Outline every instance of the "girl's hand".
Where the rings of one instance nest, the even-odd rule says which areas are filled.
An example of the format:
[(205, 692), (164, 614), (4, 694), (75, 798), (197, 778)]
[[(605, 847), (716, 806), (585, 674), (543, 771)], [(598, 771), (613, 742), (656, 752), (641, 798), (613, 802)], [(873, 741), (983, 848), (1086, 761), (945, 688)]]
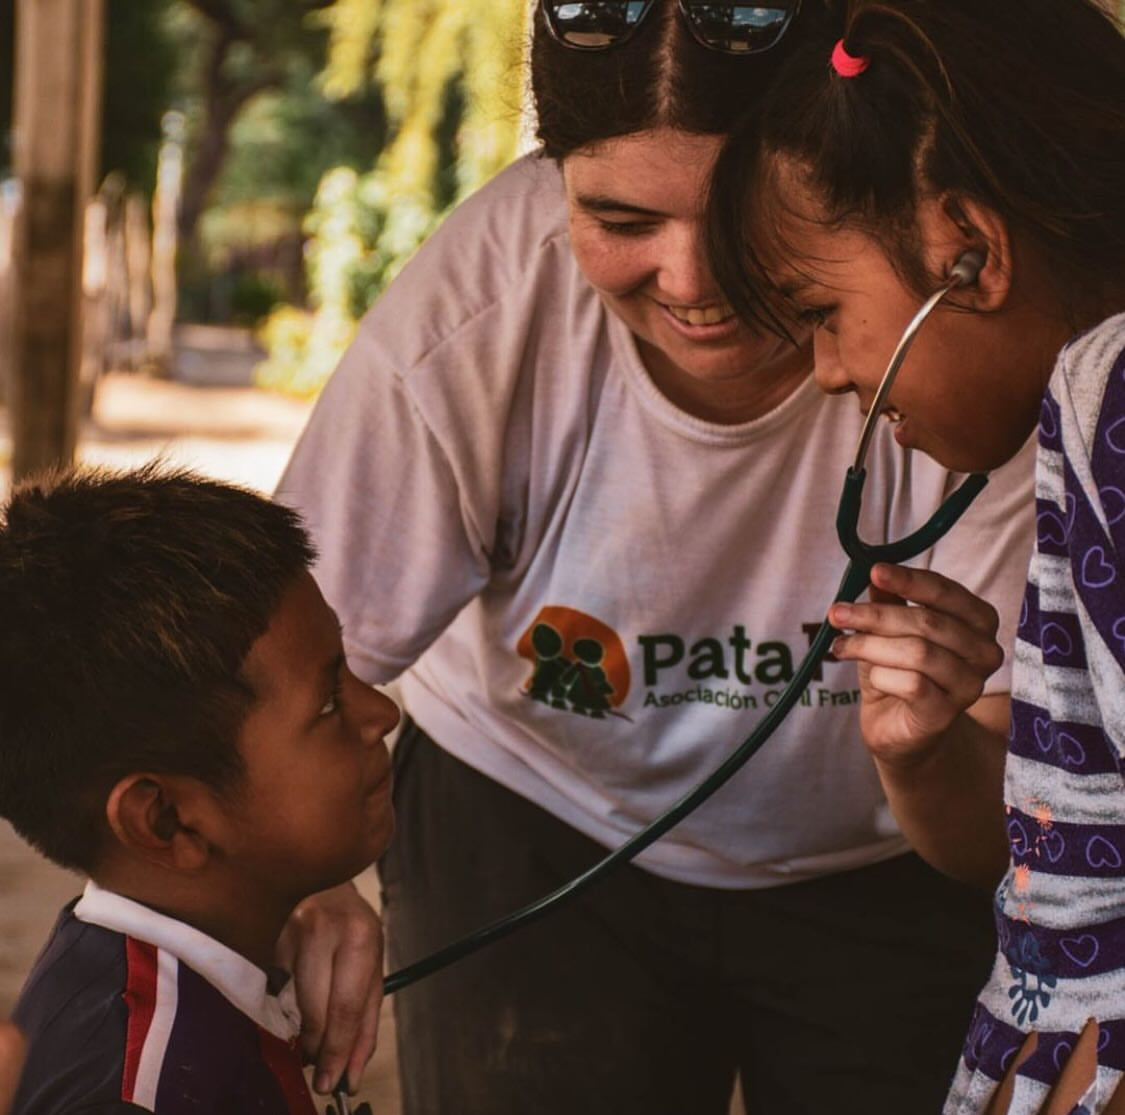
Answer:
[(925, 759), (957, 717), (981, 697), (986, 679), (1003, 663), (1004, 655), (996, 640), (999, 620), (994, 608), (955, 582), (933, 572), (878, 563), (873, 569), (869, 603), (832, 605), (828, 614), (833, 626), (852, 633), (838, 636), (831, 649), (836, 659), (857, 661), (862, 701), (861, 730), (870, 752), (883, 763), (903, 766)]

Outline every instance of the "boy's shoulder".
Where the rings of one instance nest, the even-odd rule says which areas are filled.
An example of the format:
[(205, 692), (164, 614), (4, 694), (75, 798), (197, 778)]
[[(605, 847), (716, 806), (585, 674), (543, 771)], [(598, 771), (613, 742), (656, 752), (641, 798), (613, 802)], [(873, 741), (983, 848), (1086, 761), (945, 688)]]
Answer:
[[(196, 962), (201, 934), (183, 925), (184, 950), (176, 949), (174, 920), (151, 914), (159, 944), (122, 930), (82, 919), (89, 894), (63, 911), (18, 1000), (14, 1017), (28, 1038), (28, 1058), (12, 1115), (103, 1115), (131, 1111), (154, 1111), (161, 1115), (226, 1110), (255, 1110), (271, 1115), (311, 1115), (315, 1111), (301, 1072), (294, 1038), (246, 1012), (229, 997), (239, 992), (236, 969), (233, 986), (228, 978), (231, 957), (215, 942), (210, 967), (206, 956), (192, 968), (181, 956), (185, 953)], [(99, 891), (101, 902), (126, 901)], [(95, 901), (94, 917), (102, 912)]]
[(124, 938), (99, 927), (85, 925), (73, 916), (77, 899), (64, 908), (17, 1001), (13, 1017), (28, 1039), (28, 1056), (14, 1110), (18, 1113), (75, 1109), (85, 1106), (97, 1107), (122, 1101), (121, 1082), (128, 1011), (120, 995), (126, 972)]

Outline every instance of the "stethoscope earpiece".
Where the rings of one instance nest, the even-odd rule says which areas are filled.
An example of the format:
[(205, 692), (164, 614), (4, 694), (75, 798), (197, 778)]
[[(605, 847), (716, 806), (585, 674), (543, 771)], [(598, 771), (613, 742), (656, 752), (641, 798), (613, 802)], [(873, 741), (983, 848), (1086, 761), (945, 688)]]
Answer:
[(957, 280), (956, 285), (965, 286), (974, 284), (978, 279), (986, 261), (986, 255), (982, 250), (972, 249), (963, 254), (954, 265), (950, 273), (950, 280)]

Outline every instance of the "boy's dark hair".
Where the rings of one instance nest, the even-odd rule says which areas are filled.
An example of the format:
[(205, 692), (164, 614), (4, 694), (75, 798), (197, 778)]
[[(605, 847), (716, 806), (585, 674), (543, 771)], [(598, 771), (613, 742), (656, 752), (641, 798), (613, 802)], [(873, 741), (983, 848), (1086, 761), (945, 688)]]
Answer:
[[(761, 260), (763, 244), (787, 252), (776, 232), (786, 201), (773, 175), (780, 154), (797, 165), (826, 209), (826, 225), (854, 227), (878, 239), (907, 284), (927, 295), (932, 280), (920, 262), (915, 234), (917, 205), (925, 195), (957, 190), (998, 211), (1043, 254), (1072, 315), (1120, 282), (1125, 238), (1125, 39), (1103, 9), (1089, 0), (842, 0), (833, 29), (813, 29), (733, 134), (720, 157), (712, 185), (709, 234), (713, 273), (742, 317), (778, 329), (779, 321)], [(842, 36), (849, 54), (870, 59), (867, 72), (844, 79), (828, 64), (835, 41)]]
[(668, 127), (696, 134), (724, 135), (729, 132), (750, 102), (760, 97), (781, 61), (805, 34), (805, 29), (822, 7), (823, 0), (804, 0), (802, 9), (780, 43), (770, 50), (750, 56), (726, 54), (703, 47), (690, 34), (674, 0), (657, 0), (656, 8), (624, 43), (595, 51), (578, 50), (558, 42), (550, 32), (540, 3), (536, 3), (531, 54), (531, 84), (538, 117), (538, 136), (545, 156), (560, 160), (590, 144), (659, 127)]
[(108, 793), (120, 778), (139, 770), (191, 775), (222, 791), (236, 788), (244, 767), (235, 738), (253, 695), (238, 675), (250, 646), (264, 631), (285, 589), (312, 563), (313, 551), (297, 514), (252, 492), (151, 464), (133, 472), (71, 471), (24, 484), (10, 498), (0, 530), (0, 811), (22, 836), (55, 862), (89, 872), (96, 864), (105, 831), (104, 809)]

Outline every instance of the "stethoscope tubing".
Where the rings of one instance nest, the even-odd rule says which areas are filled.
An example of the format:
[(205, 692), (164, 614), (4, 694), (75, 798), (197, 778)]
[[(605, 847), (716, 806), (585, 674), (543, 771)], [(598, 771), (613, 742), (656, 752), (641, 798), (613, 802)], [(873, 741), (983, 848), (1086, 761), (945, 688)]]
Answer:
[[(816, 634), (808, 652), (774, 705), (755, 729), (731, 755), (706, 778), (659, 817), (586, 871), (553, 892), (388, 976), (384, 983), (384, 994), (392, 994), (538, 919), (563, 902), (575, 898), (618, 866), (633, 859), (695, 810), (732, 778), (766, 742), (799, 699), (837, 632), (826, 619)], [(855, 577), (850, 564), (836, 599), (854, 601), (867, 585), (867, 577)]]
[[(817, 631), (806, 654), (776, 702), (741, 745), (708, 776), (659, 817), (582, 874), (551, 893), (386, 977), (383, 992), (390, 995), (535, 921), (565, 901), (572, 900), (617, 867), (635, 858), (712, 796), (760, 750), (796, 704), (839, 631), (826, 619)], [(848, 471), (836, 521), (841, 542), (851, 557), (833, 601), (854, 602), (869, 585), (871, 568), (879, 561), (901, 562), (926, 551), (951, 528), (987, 483), (987, 477), (974, 473), (950, 496), (924, 526), (898, 542), (871, 546), (859, 539), (857, 524), (865, 472)]]
[[(629, 862), (688, 816), (730, 780), (763, 746), (795, 706), (839, 631), (825, 619), (787, 686), (750, 735), (708, 776), (673, 805), (667, 811), (583, 873), (551, 893), (385, 977), (384, 993), (389, 995), (443, 969), (461, 959), (535, 921), (564, 902), (572, 900), (623, 863)], [(858, 528), (866, 472), (863, 466), (876, 423), (895, 377), (922, 323), (951, 290), (975, 279), (984, 257), (964, 256), (947, 282), (924, 303), (906, 328), (890, 360), (861, 431), (855, 462), (845, 477), (836, 520), (838, 538), (849, 560), (833, 602), (854, 602), (870, 584), (871, 569), (877, 562), (902, 563), (927, 551), (949, 531), (988, 482), (985, 474), (970, 474), (921, 528), (895, 542), (873, 545), (860, 539)]]

